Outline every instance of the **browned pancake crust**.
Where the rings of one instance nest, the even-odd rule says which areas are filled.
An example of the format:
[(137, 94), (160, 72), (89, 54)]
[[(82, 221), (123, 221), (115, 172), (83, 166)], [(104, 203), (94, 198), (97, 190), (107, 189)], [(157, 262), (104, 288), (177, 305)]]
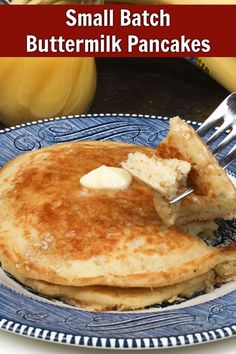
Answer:
[[(143, 226), (150, 224), (157, 217), (153, 204), (153, 197), (152, 190), (141, 182), (133, 180), (131, 188), (124, 190), (89, 190), (82, 187), (80, 183), (80, 177), (92, 170), (104, 164), (109, 166), (120, 167), (120, 162), (126, 158), (128, 153), (136, 151), (151, 151), (151, 149), (129, 145), (125, 146), (114, 142), (114, 149), (107, 149), (107, 143), (100, 143), (96, 148), (88, 149), (89, 143), (83, 144), (78, 143), (71, 146), (62, 145), (56, 149), (49, 149), (42, 168), (42, 161), (34, 158), (36, 154), (31, 157), (30, 166), (22, 172), (20, 171), (14, 176), (14, 190), (8, 193), (8, 198), (19, 205), (16, 223), (25, 224), (25, 238), (31, 225), (37, 230), (39, 235), (53, 235), (53, 247), (51, 251), (59, 257), (65, 258), (68, 254), (71, 259), (87, 259), (95, 255), (103, 255), (111, 252), (117, 244), (120, 238), (121, 231), (125, 225), (135, 226), (134, 232), (128, 239), (135, 239), (136, 232), (143, 230)], [(178, 236), (175, 243), (178, 247)], [(147, 238), (149, 245), (152, 240)], [(170, 249), (174, 246), (170, 242)], [(147, 253), (152, 252), (150, 248)]]
[[(115, 167), (127, 158), (128, 153), (138, 151), (153, 155), (154, 149), (120, 143), (108, 142), (74, 142), (54, 146), (27, 154), (8, 164), (1, 172), (0, 177), (3, 184), (5, 177), (11, 187), (2, 193), (2, 198), (11, 212), (9, 223), (14, 224), (15, 231), (6, 224), (2, 228), (0, 240), (1, 261), (6, 269), (16, 268), (23, 276), (48, 281), (52, 283), (77, 286), (98, 284), (103, 285), (152, 287), (171, 284), (185, 280), (205, 272), (216, 263), (217, 251), (206, 246), (202, 241), (180, 230), (166, 227), (159, 219), (153, 205), (153, 190), (143, 183), (134, 179), (130, 187), (125, 190), (87, 190), (80, 185), (80, 177), (103, 164)], [(17, 231), (21, 230), (21, 237), (16, 235), (16, 247), (8, 240)], [(6, 211), (2, 210), (0, 214), (3, 219)], [(9, 211), (5, 214), (9, 219)]]

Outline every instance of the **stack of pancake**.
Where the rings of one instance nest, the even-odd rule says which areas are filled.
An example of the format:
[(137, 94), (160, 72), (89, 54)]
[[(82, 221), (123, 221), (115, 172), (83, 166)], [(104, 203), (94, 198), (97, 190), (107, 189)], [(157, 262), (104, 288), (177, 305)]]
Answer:
[[(135, 177), (128, 189), (87, 189), (81, 185), (80, 178), (89, 172), (103, 165), (114, 167), (121, 167), (121, 163), (127, 160), (129, 154), (138, 153), (145, 154), (149, 159), (156, 155), (156, 150), (150, 148), (123, 143), (85, 141), (60, 144), (24, 154), (9, 162), (0, 172), (0, 258), (3, 268), (24, 284), (43, 294), (62, 299), (71, 304), (91, 310), (116, 310), (137, 309), (167, 301), (171, 302), (180, 297), (188, 297), (201, 290), (209, 291), (217, 284), (234, 279), (236, 272), (236, 247), (212, 248), (191, 232), (183, 231), (182, 227), (173, 225), (158, 212), (157, 192), (149, 184)], [(217, 187), (222, 180), (221, 192), (225, 192), (224, 206), (216, 217), (232, 216), (236, 210), (236, 191), (230, 181), (214, 160), (214, 166), (217, 166)], [(157, 154), (165, 152), (165, 158), (173, 157), (190, 163), (192, 168), (189, 174), (191, 181), (202, 173), (190, 158), (166, 155), (168, 145), (173, 147), (167, 137)], [(193, 196), (188, 196), (185, 201), (195, 214), (202, 215), (201, 209), (194, 209), (192, 201)], [(204, 190), (198, 195), (197, 188), (195, 194), (204, 205)], [(214, 188), (215, 178), (210, 182), (206, 176), (206, 181)], [(207, 209), (211, 210), (211, 200), (207, 199)], [(201, 158), (209, 160), (210, 152)], [(181, 218), (174, 211), (175, 219)]]

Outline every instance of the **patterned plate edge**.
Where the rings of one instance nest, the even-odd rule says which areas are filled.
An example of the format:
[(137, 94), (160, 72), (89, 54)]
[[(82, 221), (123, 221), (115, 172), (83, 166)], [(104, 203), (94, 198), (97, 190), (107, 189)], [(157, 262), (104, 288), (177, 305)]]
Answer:
[[(132, 339), (96, 337), (82, 336), (60, 332), (47, 330), (37, 327), (29, 326), (3, 318), (0, 321), (0, 329), (17, 334), (32, 338), (51, 342), (84, 347), (88, 347), (108, 349), (157, 349), (190, 345), (199, 344), (219, 340), (236, 335), (236, 325), (233, 325), (212, 330), (178, 336), (154, 338), (138, 338)], [(126, 117), (156, 119), (165, 120), (169, 120), (168, 117), (149, 115), (121, 113), (101, 113), (97, 114), (92, 114), (70, 115), (61, 117), (49, 118), (26, 123), (24, 123), (0, 130), (0, 134), (3, 134), (19, 128), (34, 125), (43, 124), (46, 122), (69, 119), (78, 118), (103, 117)], [(198, 122), (189, 120), (184, 120), (188, 123), (199, 126), (202, 124)]]
[(133, 339), (94, 337), (74, 335), (66, 333), (47, 330), (38, 327), (23, 325), (19, 323), (2, 318), (0, 322), (0, 329), (20, 335), (40, 340), (57, 343), (69, 345), (107, 349), (122, 349), (127, 350), (132, 349), (160, 349), (173, 347), (188, 346), (219, 340), (236, 335), (236, 325), (219, 328), (212, 330), (177, 336), (154, 338), (137, 338)]
[[(69, 119), (82, 118), (89, 118), (96, 117), (94, 118), (100, 117), (98, 118), (105, 117), (103, 118), (110, 117), (122, 117), (141, 118), (156, 119), (169, 121), (167, 120), (171, 119), (165, 116), (145, 115), (141, 114), (119, 113), (97, 113), (93, 114), (89, 114), (71, 115), (59, 117), (40, 119), (40, 120), (24, 123), (9, 127), (2, 129), (0, 129), (0, 134), (3, 134), (20, 128), (23, 127), (35, 125), (43, 124), (47, 122)], [(199, 126), (201, 125), (201, 123), (194, 121), (188, 120), (184, 120), (188, 123)]]
[[(89, 114), (71, 115), (59, 117), (49, 118), (42, 119), (30, 122), (20, 124), (2, 129), (0, 129), (0, 135), (20, 128), (28, 126), (37, 125), (43, 124), (47, 122), (58, 121), (69, 119), (83, 118), (100, 117), (98, 118), (104, 117), (102, 118), (109, 117), (122, 117), (139, 118), (156, 119), (160, 120), (169, 121), (170, 118), (165, 116), (147, 115), (131, 113), (95, 113), (93, 114)], [(192, 125), (200, 127), (202, 123), (200, 122), (189, 120), (183, 119), (183, 120)], [(236, 174), (230, 170), (227, 169), (227, 173), (235, 177), (236, 177)]]

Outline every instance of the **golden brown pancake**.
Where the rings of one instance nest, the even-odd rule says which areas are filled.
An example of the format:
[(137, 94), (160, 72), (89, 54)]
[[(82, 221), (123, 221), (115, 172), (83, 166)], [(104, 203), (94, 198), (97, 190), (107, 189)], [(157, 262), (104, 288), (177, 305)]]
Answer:
[(151, 156), (155, 151), (149, 148), (121, 143), (86, 141), (60, 144), (21, 155), (6, 165), (0, 172), (0, 258), (3, 268), (27, 285), (45, 294), (61, 298), (78, 306), (94, 309), (105, 309), (109, 308), (128, 309), (138, 308), (192, 293), (197, 290), (208, 289), (216, 283), (214, 268), (222, 262), (222, 251), (208, 246), (197, 237), (181, 230), (166, 226), (160, 221), (153, 204), (153, 190), (143, 182), (133, 179), (131, 186), (124, 190), (95, 190), (83, 188), (79, 180), (85, 174), (102, 165), (117, 167), (124, 161), (129, 153), (139, 151)]
[(221, 248), (218, 254), (218, 263), (215, 267), (203, 274), (194, 277), (183, 282), (179, 282), (175, 284), (157, 288), (135, 288), (104, 286), (97, 285), (80, 287), (59, 285), (43, 281), (27, 278), (23, 278), (14, 270), (10, 270), (13, 275), (24, 284), (30, 287), (38, 292), (52, 297), (61, 299), (70, 304), (90, 310), (96, 311), (119, 310), (118, 311), (140, 309), (155, 304), (161, 304), (165, 302), (171, 303), (182, 298), (189, 298), (197, 292), (203, 291), (208, 292), (212, 290), (215, 285), (221, 284), (235, 279), (236, 273), (236, 245)]
[(1, 260), (4, 268), (16, 268), (22, 276), (68, 286), (109, 285), (127, 287), (159, 287), (186, 280), (206, 272), (216, 264), (217, 251), (208, 247), (204, 242), (189, 234), (182, 231), (164, 226), (159, 220), (153, 205), (152, 189), (136, 179), (127, 190), (91, 190), (83, 188), (79, 182), (81, 176), (101, 165), (119, 166), (130, 151), (142, 151), (153, 153), (153, 149), (120, 143), (108, 142), (80, 142), (61, 144), (22, 155), (6, 165), (0, 172), (0, 215), (2, 221), (0, 227), (0, 242)]
[(156, 288), (127, 288), (107, 286), (85, 286), (83, 287), (67, 286), (58, 285), (33, 279), (22, 278), (18, 275), (15, 276), (24, 284), (30, 287), (40, 293), (51, 297), (60, 299), (70, 304), (94, 311), (100, 311), (115, 310), (122, 311), (127, 310), (142, 309), (148, 306), (165, 302), (172, 303), (180, 298), (188, 298), (197, 292), (202, 291), (210, 291), (216, 283), (216, 276), (214, 271), (212, 270), (200, 275), (186, 281), (164, 287)]

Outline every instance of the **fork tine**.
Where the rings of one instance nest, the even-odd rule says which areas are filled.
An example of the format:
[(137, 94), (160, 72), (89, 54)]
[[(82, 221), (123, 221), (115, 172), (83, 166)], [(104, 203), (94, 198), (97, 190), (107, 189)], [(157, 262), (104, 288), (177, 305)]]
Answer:
[[(223, 118), (223, 123), (206, 142), (208, 146), (217, 140), (228, 128), (232, 128), (232, 130), (219, 144), (213, 151), (215, 157), (216, 156), (235, 138), (236, 138), (236, 91), (227, 97), (216, 109), (210, 116), (197, 130), (198, 135), (203, 138), (205, 134), (211, 130)], [(221, 168), (225, 169), (232, 163), (236, 160), (236, 145), (219, 161)], [(171, 200), (169, 203), (173, 204), (177, 202), (190, 194), (194, 191), (192, 188), (189, 188), (184, 191)]]
[(233, 117), (231, 121), (225, 121), (211, 136), (206, 142), (207, 145), (209, 145), (216, 141), (225, 131), (226, 133), (226, 130), (230, 128), (233, 121)]
[[(223, 169), (226, 169), (229, 165), (235, 161), (236, 157), (236, 145), (235, 145), (224, 158), (219, 161), (220, 165)], [(189, 188), (187, 189), (178, 195), (169, 202), (169, 204), (174, 204), (179, 201), (185, 197), (189, 195), (194, 191), (192, 188)]]
[(215, 122), (216, 123), (223, 117), (227, 107), (227, 102), (228, 98), (232, 95), (230, 95), (222, 102), (208, 118), (197, 130), (198, 135), (202, 137), (211, 129), (215, 126)]
[(188, 188), (188, 189), (184, 191), (170, 201), (169, 204), (174, 204), (185, 197), (191, 194), (194, 190), (192, 188)]
[(236, 144), (229, 152), (226, 156), (219, 161), (220, 165), (223, 169), (225, 169), (232, 163), (236, 160)]
[(216, 156), (226, 147), (227, 147), (228, 144), (236, 138), (236, 126), (233, 126), (233, 128), (231, 132), (226, 136), (212, 152), (213, 152), (214, 156)]

